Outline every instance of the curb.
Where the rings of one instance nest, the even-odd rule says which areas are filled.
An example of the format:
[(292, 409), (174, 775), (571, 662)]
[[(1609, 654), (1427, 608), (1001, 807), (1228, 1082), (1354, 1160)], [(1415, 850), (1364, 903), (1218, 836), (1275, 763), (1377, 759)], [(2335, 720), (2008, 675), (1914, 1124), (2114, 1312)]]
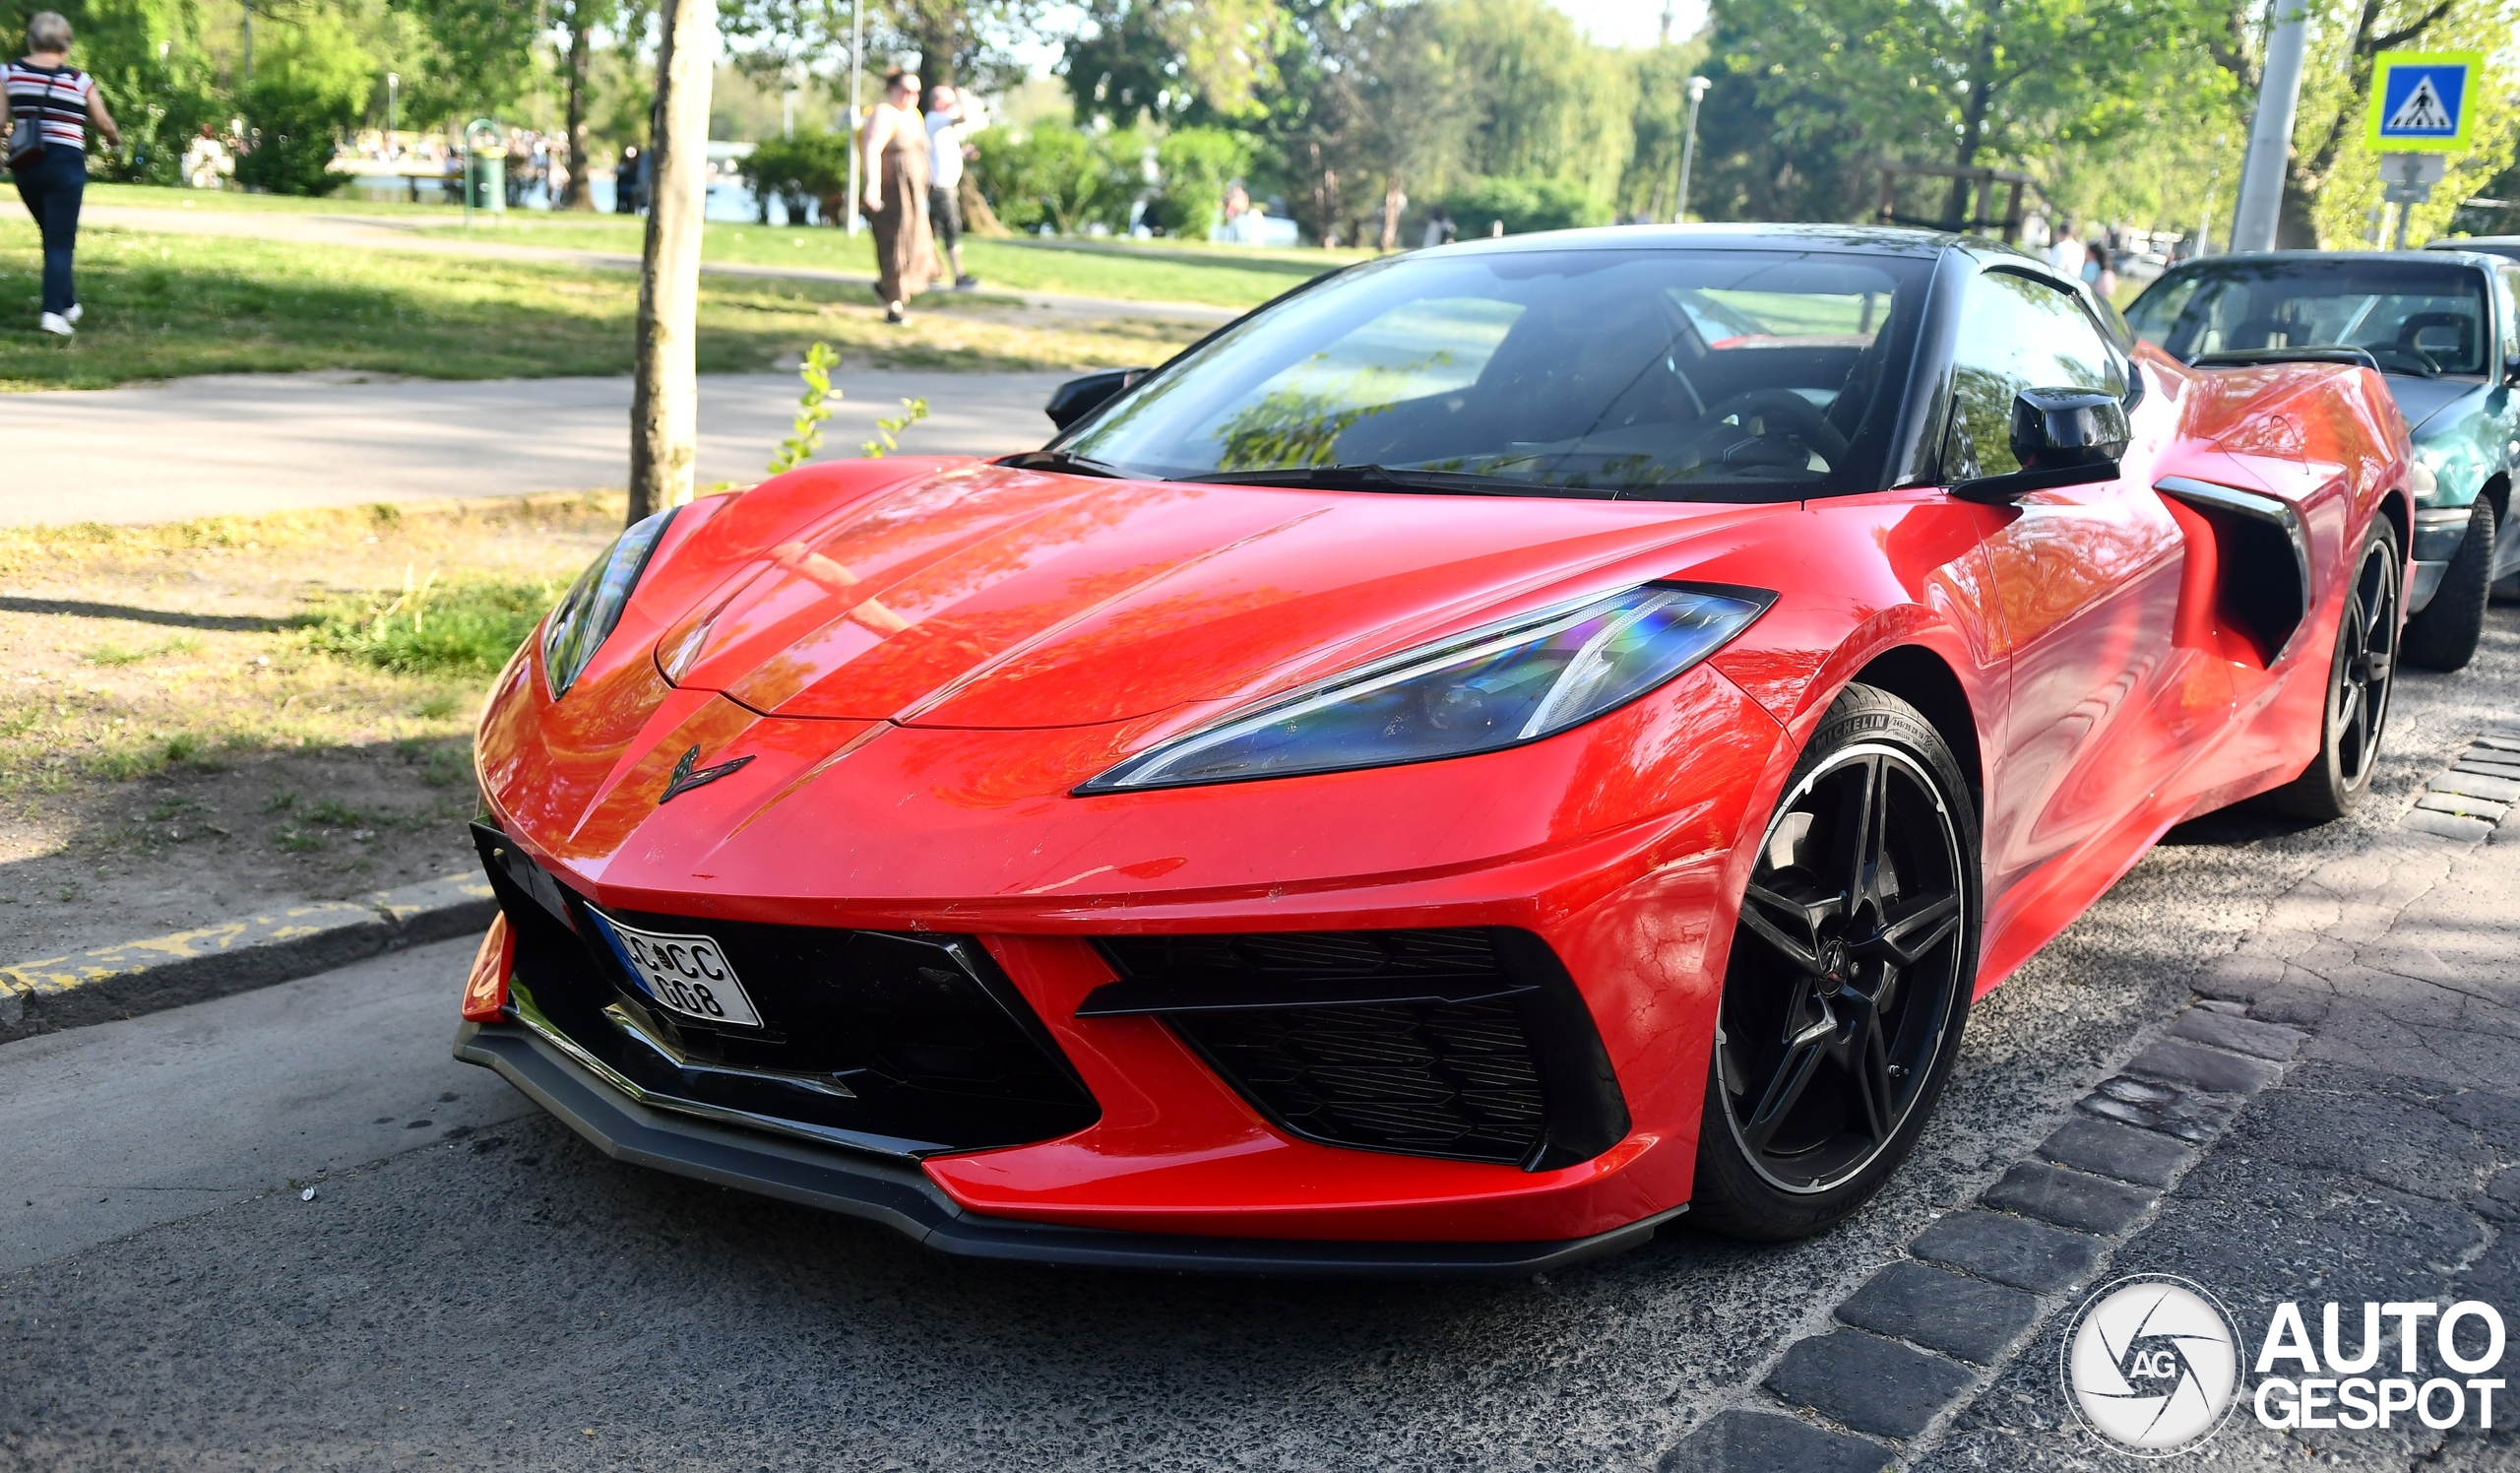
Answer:
[(197, 929), (0, 967), (0, 1042), (123, 1018), (302, 978), (390, 950), (468, 934), (487, 927), (497, 905), (490, 887), (478, 872), (461, 872), (369, 895), (365, 900), (309, 903)]

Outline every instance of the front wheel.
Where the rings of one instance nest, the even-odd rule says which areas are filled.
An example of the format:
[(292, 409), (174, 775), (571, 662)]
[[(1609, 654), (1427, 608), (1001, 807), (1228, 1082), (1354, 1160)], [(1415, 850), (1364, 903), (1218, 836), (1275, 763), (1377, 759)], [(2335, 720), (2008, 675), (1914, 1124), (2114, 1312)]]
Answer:
[(2496, 527), (2492, 504), (2481, 496), (2473, 505), (2468, 527), (2429, 605), (2406, 620), (2401, 651), (2406, 662), (2428, 670), (2456, 671), (2469, 663), (2479, 645), (2489, 595)]
[(2344, 815), (2360, 798), (2376, 768), (2399, 651), (2401, 579), (2396, 543), (2388, 522), (2375, 515), (2353, 566), (2331, 659), (2319, 751), (2300, 777), (2268, 794), (2267, 801), (2277, 811), (2321, 822)]
[(1834, 1225), (1872, 1194), (1915, 1145), (1952, 1065), (1971, 1000), (1981, 921), (1977, 821), (1968, 786), (1946, 743), (1913, 706), (1877, 688), (1850, 685), (1823, 719), (1772, 816), (1741, 906), (1723, 993), (1700, 1136), (1691, 1220), (1724, 1235), (1766, 1242), (1803, 1237)]

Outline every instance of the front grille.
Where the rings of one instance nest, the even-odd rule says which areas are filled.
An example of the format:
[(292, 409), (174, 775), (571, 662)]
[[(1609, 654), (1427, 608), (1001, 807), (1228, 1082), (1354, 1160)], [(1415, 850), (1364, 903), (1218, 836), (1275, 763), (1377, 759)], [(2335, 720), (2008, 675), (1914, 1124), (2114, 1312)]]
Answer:
[(558, 883), (494, 829), (475, 825), (476, 841), (517, 943), (512, 993), (525, 1020), (554, 1034), (660, 1104), (683, 1104), (871, 1149), (913, 1154), (1023, 1144), (1070, 1133), (1098, 1120), (1099, 1109), (1021, 996), (972, 937), (751, 924), (606, 910), (615, 921), (641, 929), (708, 935), (717, 944), (763, 1018), (761, 1028), (710, 1027), (655, 1004), (597, 934), (584, 898)]
[(1546, 1169), (1590, 1159), (1627, 1133), (1628, 1117), (1589, 1014), (1557, 960), (1536, 936), (1502, 928), (1102, 938), (1100, 945), (1121, 979), (1089, 996), (1079, 1015), (1157, 1014), (1264, 1116), (1292, 1134), (1326, 1144)]

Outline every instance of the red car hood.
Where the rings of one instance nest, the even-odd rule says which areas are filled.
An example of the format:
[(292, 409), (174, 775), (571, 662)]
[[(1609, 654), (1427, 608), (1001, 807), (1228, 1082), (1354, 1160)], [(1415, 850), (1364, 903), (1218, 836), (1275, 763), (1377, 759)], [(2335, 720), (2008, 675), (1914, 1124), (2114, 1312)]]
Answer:
[(657, 658), (677, 686), (722, 692), (760, 713), (964, 728), (1065, 727), (1135, 719), (1197, 701), (1247, 698), (1373, 658), (1502, 610), (1673, 573), (1670, 546), (1786, 507), (1341, 492), (1092, 479), (976, 465), (916, 478), (819, 518), (801, 500), (793, 538), (741, 555), (711, 594), (664, 631)]

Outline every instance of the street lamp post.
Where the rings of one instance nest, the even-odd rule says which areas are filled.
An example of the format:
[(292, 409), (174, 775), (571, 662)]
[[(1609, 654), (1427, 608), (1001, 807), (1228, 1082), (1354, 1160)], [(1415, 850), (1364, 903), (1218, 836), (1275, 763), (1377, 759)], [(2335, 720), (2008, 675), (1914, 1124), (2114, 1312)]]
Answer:
[(1693, 162), (1694, 140), (1702, 98), (1711, 86), (1710, 79), (1693, 75), (1686, 83), (1688, 108), (1684, 146), (1676, 182), (1673, 224), (1685, 223), (1685, 205)]
[(2263, 252), (2275, 248), (2301, 80), (2305, 42), (2307, 0), (2277, 0), (2244, 164), (2227, 246), (2234, 252)]
[(399, 157), (399, 148), (396, 137), (398, 130), (398, 110), (399, 73), (389, 72), (387, 79), (389, 94), (389, 119), (386, 137), (386, 154), (389, 160)]

